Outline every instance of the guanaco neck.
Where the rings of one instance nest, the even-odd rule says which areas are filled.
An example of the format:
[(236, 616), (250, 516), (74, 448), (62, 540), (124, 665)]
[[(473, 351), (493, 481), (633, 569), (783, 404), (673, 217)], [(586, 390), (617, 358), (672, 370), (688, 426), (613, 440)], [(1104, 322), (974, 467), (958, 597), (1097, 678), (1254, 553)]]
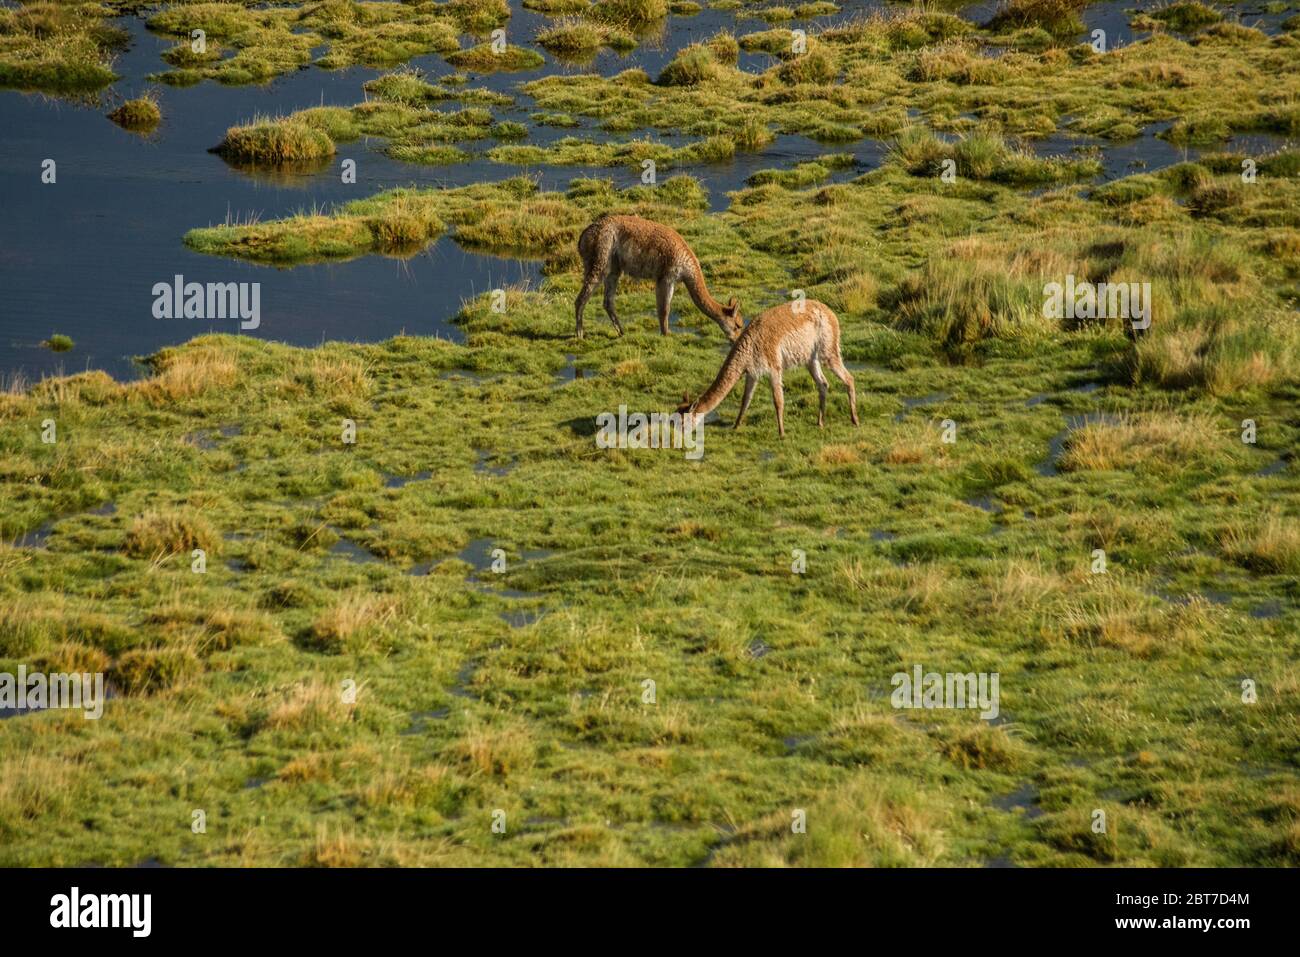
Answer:
[(715, 379), (694, 404), (691, 410), (696, 416), (704, 416), (718, 406), (732, 390), (745, 370), (746, 363), (740, 353), (740, 339), (731, 348)]
[(702, 271), (697, 259), (692, 252), (691, 261), (691, 270), (684, 279), (683, 283), (696, 306), (727, 332), (727, 328), (724, 322), (724, 306), (712, 296), (703, 277)]

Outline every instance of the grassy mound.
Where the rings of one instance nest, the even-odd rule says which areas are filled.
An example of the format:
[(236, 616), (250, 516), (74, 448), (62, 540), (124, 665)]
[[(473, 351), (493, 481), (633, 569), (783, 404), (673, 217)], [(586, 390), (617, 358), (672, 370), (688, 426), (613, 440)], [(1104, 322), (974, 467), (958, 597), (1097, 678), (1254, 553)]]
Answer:
[(129, 130), (149, 130), (157, 126), (162, 116), (156, 97), (150, 94), (146, 94), (138, 98), (126, 101), (106, 115), (112, 121)]
[(1080, 13), (1092, 0), (1004, 0), (986, 25), (988, 29), (997, 31), (1030, 28), (1040, 28), (1055, 37), (1070, 37), (1083, 32), (1084, 26)]
[(0, 86), (68, 95), (89, 93), (105, 87), (117, 78), (109, 64), (114, 51), (124, 47), (128, 36), (121, 28), (106, 22), (108, 11), (91, 4), (66, 4), (54, 2), (35, 2), (16, 7), (0, 9)]
[(332, 156), (335, 151), (335, 144), (327, 134), (299, 119), (289, 118), (259, 118), (248, 124), (229, 128), (221, 143), (213, 149), (224, 158), (234, 161), (275, 164), (313, 161)]
[(620, 28), (591, 22), (580, 18), (568, 18), (559, 20), (552, 26), (539, 31), (536, 38), (538, 44), (555, 55), (574, 59), (593, 56), (602, 46), (624, 53), (636, 47), (637, 40), (631, 33)]
[(483, 44), (447, 55), (447, 62), (454, 66), (480, 73), (489, 73), (501, 71), (523, 71), (535, 69), (543, 65), (544, 59), (540, 54), (533, 50), (516, 46), (508, 45), (499, 53), (494, 50), (491, 44)]

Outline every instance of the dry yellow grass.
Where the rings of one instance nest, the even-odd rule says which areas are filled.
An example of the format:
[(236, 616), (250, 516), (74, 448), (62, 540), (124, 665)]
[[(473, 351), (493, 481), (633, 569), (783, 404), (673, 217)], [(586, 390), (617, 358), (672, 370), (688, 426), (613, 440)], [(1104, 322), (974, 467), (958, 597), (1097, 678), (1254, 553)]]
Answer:
[(27, 754), (6, 763), (4, 774), (0, 776), (0, 835), (4, 835), (12, 828), (20, 828), (23, 821), (29, 821), (52, 811), (70, 794), (76, 782), (77, 769), (63, 758), (50, 758), (35, 754)]
[(492, 727), (476, 722), (469, 727), (461, 737), (449, 747), (449, 754), (479, 773), (490, 776), (506, 777), (513, 773), (525, 770), (533, 765), (536, 755), (536, 746), (530, 731), (521, 725), (508, 725)]
[(873, 276), (865, 272), (857, 272), (843, 279), (836, 285), (832, 299), (837, 309), (846, 316), (860, 315), (874, 308), (878, 294), (878, 283)]
[(1221, 546), (1226, 556), (1237, 563), (1257, 571), (1268, 573), (1300, 573), (1300, 518), (1289, 518), (1276, 514), (1272, 514), (1253, 526), (1238, 526), (1225, 531), (1221, 537)]
[(1060, 461), (1062, 470), (1110, 470), (1127, 468), (1154, 460), (1176, 463), (1207, 457), (1226, 441), (1220, 433), (1218, 423), (1209, 415), (1193, 414), (1182, 416), (1165, 412), (1148, 412), (1118, 417), (1117, 421), (1092, 423), (1071, 433)]
[[(294, 686), (287, 691), (282, 699), (269, 710), (262, 724), (263, 729), (285, 731), (311, 731), (329, 728), (350, 720), (357, 704), (344, 701), (344, 690), (341, 683), (330, 683), (315, 678)], [(356, 688), (356, 696), (359, 701), (364, 686)]]
[(325, 824), (320, 824), (317, 829), (314, 843), (304, 863), (308, 866), (331, 868), (347, 868), (363, 866), (370, 851), (369, 845), (364, 841), (357, 838), (354, 833), (344, 831), (341, 827), (336, 831)]
[(290, 397), (306, 395), (332, 402), (346, 402), (367, 397), (371, 392), (372, 380), (366, 367), (361, 361), (326, 351), (315, 350), (304, 354), (294, 368), (286, 374), (277, 387), (280, 394)]
[(380, 628), (393, 619), (397, 612), (399, 601), (394, 596), (361, 592), (354, 592), (348, 594), (314, 621), (312, 627), (313, 638), (325, 649), (337, 652), (357, 645), (367, 632)]
[(894, 782), (882, 782), (861, 774), (833, 789), (806, 808), (807, 833), (792, 833), (792, 811), (779, 810), (741, 828), (714, 857), (711, 865), (724, 867), (747, 866), (877, 867), (892, 866), (922, 867), (936, 864), (945, 851), (944, 812), (923, 804)]
[(933, 422), (922, 425), (907, 424), (900, 428), (900, 433), (883, 453), (882, 462), (889, 465), (911, 465), (915, 464), (944, 465), (947, 461), (948, 446), (942, 443), (940, 431)]
[(153, 377), (122, 386), (128, 396), (138, 397), (153, 404), (161, 404), (186, 399), (213, 389), (226, 389), (234, 384), (238, 376), (238, 369), (235, 357), (230, 350), (215, 346), (191, 346), (182, 351), (166, 350), (158, 356)]
[(1168, 651), (1193, 645), (1201, 640), (1218, 611), (1200, 596), (1194, 596), (1185, 606), (1159, 602), (1143, 592), (1134, 590), (1109, 576), (1095, 576), (1086, 592), (1060, 602), (1056, 616), (1060, 635), (1069, 642), (1087, 647), (1105, 647), (1125, 652), (1137, 658), (1150, 658)]
[(818, 449), (815, 457), (818, 465), (823, 468), (836, 468), (855, 465), (862, 463), (862, 457), (858, 449), (850, 445), (832, 445), (825, 445)]
[(52, 402), (61, 408), (81, 404), (101, 404), (121, 396), (125, 387), (115, 381), (106, 373), (100, 370), (94, 370), (67, 376), (47, 377), (31, 387), (30, 395), (39, 401)]
[(404, 762), (398, 762), (396, 767), (391, 759), (385, 768), (370, 778), (357, 795), (361, 803), (372, 808), (425, 806), (446, 786), (455, 784), (455, 778), (451, 769), (444, 765), (436, 764), (413, 768)]
[(615, 377), (620, 377), (638, 376), (643, 374), (648, 370), (645, 364), (640, 358), (632, 358), (620, 361), (613, 366), (612, 373)]
[(182, 507), (171, 510), (150, 510), (134, 518), (126, 536), (125, 553), (133, 557), (148, 559), (157, 563), (179, 554), (187, 556), (195, 549), (203, 549), (209, 557), (220, 552), (222, 537), (201, 514), (192, 509)]
[(675, 702), (659, 708), (656, 714), (657, 728), (653, 738), (653, 744), (660, 745), (688, 742), (691, 737), (691, 722), (689, 713), (682, 704)]
[(836, 568), (836, 575), (852, 589), (877, 594), (891, 596), (900, 609), (912, 612), (936, 608), (944, 601), (944, 597), (953, 586), (950, 576), (940, 566), (930, 563), (899, 566), (884, 563), (869, 568), (859, 558), (841, 562)]
[(1046, 568), (1037, 560), (1022, 560), (1012, 559), (999, 574), (993, 573), (989, 595), (990, 609), (995, 615), (1015, 609), (1029, 608), (1041, 603), (1045, 598), (1060, 594), (1067, 584), (1060, 574)]

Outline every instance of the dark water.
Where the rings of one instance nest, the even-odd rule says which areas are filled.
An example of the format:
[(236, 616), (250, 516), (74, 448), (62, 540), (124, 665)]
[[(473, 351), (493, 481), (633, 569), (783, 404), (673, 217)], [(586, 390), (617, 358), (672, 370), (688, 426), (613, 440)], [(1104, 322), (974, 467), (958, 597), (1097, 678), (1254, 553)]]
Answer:
[[(597, 175), (627, 186), (637, 183), (638, 170), (545, 167), (527, 170), (480, 161), (434, 168), (396, 162), (383, 155), (383, 139), (341, 144), (335, 163), (311, 175), (251, 176), (206, 151), (220, 141), (227, 127), (261, 115), (278, 115), (320, 104), (349, 106), (363, 99), (362, 83), (384, 71), (358, 68), (332, 72), (310, 66), (262, 87), (225, 87), (209, 82), (182, 89), (147, 83), (146, 76), (166, 68), (159, 55), (176, 41), (148, 33), (141, 17), (120, 19), (132, 42), (114, 66), (121, 79), (93, 105), (0, 89), (0, 372), (7, 380), (101, 368), (120, 378), (140, 374), (135, 358), (206, 332), (239, 332), (238, 320), (159, 320), (152, 316), (154, 284), (182, 274), (187, 282), (258, 282), (261, 286), (261, 327), (249, 334), (306, 346), (330, 339), (377, 341), (402, 332), (460, 339), (451, 320), (462, 300), (499, 286), (539, 280), (538, 263), (465, 252), (446, 237), (407, 261), (373, 255), (350, 262), (283, 269), (200, 255), (182, 246), (181, 237), (193, 227), (255, 217), (266, 220), (354, 199), (400, 185), (460, 185), (528, 173), (545, 188), (563, 188), (577, 175)], [(510, 92), (517, 106), (496, 111), (499, 118), (525, 121), (536, 106), (513, 87), (523, 81), (553, 72), (616, 72), (638, 66), (655, 76), (679, 48), (725, 28), (740, 34), (768, 28), (761, 21), (707, 9), (695, 17), (671, 17), (663, 31), (626, 56), (603, 51), (589, 64), (566, 66), (549, 57), (540, 71), (473, 78), (472, 85)], [(853, 152), (859, 166), (835, 174), (841, 181), (880, 164), (887, 146), (876, 139), (828, 146), (797, 136), (781, 136), (761, 154), (741, 154), (730, 163), (689, 170), (707, 184), (714, 210), (727, 207), (726, 195), (759, 168), (783, 167), (825, 152)], [(120, 129), (103, 115), (112, 105), (150, 88), (157, 90), (165, 119), (155, 134), (144, 138)], [(1171, 146), (1147, 136), (1117, 148), (1107, 177), (1131, 172), (1128, 149), (1152, 168), (1178, 161)], [(547, 20), (514, 4), (507, 30), (511, 42), (528, 44)], [(1125, 4), (1108, 2), (1089, 8), (1089, 24), (1100, 16), (1122, 41)], [(587, 122), (575, 130), (530, 127), (530, 141), (544, 143), (565, 135), (609, 138)], [(785, 25), (821, 28), (882, 3), (844, 2), (841, 15)], [(73, 337), (74, 350), (55, 354), (39, 344), (55, 332)], [(433, 77), (453, 72), (438, 55), (411, 61)], [(741, 67), (757, 72), (774, 62), (768, 55), (741, 53)], [(342, 184), (337, 163), (348, 157), (357, 161), (357, 183)], [(57, 183), (41, 184), (42, 161), (57, 162)], [(1064, 152), (1079, 141), (1052, 139), (1050, 149)], [(987, 16), (984, 4), (966, 10), (972, 20)], [(687, 138), (662, 136), (671, 145)]]

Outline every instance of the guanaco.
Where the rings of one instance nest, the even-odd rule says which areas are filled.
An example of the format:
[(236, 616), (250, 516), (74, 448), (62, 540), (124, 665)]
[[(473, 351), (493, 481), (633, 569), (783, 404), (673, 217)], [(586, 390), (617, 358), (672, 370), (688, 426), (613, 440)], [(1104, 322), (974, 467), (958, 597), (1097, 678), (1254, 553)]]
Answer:
[(858, 426), (854, 379), (844, 366), (840, 351), (840, 329), (837, 317), (829, 307), (815, 300), (801, 300), (769, 309), (754, 319), (734, 342), (713, 383), (693, 403), (687, 394), (677, 410), (688, 427), (693, 426), (694, 418), (705, 415), (719, 405), (734, 388), (741, 375), (746, 377), (740, 407), (733, 428), (738, 428), (746, 415), (758, 380), (764, 375), (769, 375), (779, 434), (785, 437), (782, 371), (800, 365), (807, 367), (817, 385), (819, 393), (818, 428), (824, 427), (828, 382), (822, 370), (823, 363), (847, 387), (852, 423)]
[(584, 265), (584, 279), (575, 303), (577, 339), (582, 339), (584, 334), (583, 317), (586, 304), (598, 283), (604, 280), (604, 308), (620, 336), (625, 332), (616, 314), (614, 298), (620, 276), (625, 273), (633, 278), (648, 279), (655, 281), (658, 318), (661, 334), (669, 336), (668, 319), (676, 284), (681, 281), (698, 308), (717, 323), (730, 340), (735, 340), (743, 328), (743, 320), (735, 296), (725, 305), (713, 298), (706, 285), (698, 259), (683, 238), (668, 226), (631, 215), (604, 215), (587, 227), (578, 239), (578, 250)]

